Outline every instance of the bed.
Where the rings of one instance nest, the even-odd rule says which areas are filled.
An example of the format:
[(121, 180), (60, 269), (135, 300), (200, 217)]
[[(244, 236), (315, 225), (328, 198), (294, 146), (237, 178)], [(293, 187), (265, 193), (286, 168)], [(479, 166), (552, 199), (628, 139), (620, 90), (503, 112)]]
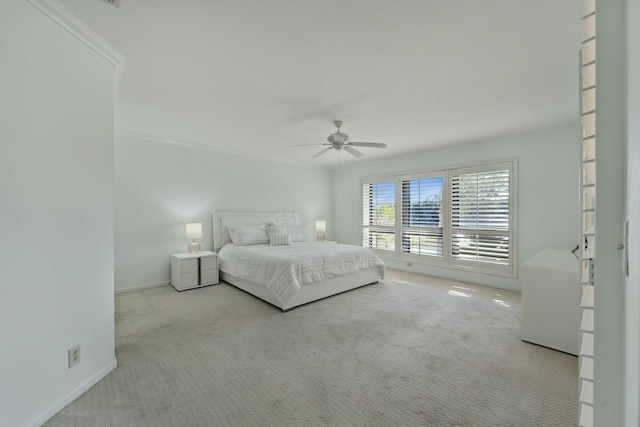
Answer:
[[(213, 215), (213, 233), (214, 249), (217, 253), (221, 280), (273, 305), (285, 312), (301, 305), (377, 282), (384, 278), (384, 263), (370, 250), (357, 246), (313, 241), (309, 232), (300, 226), (299, 213), (290, 211), (282, 212), (259, 212), (215, 211)], [(264, 235), (259, 229), (269, 230), (267, 243), (263, 239)]]

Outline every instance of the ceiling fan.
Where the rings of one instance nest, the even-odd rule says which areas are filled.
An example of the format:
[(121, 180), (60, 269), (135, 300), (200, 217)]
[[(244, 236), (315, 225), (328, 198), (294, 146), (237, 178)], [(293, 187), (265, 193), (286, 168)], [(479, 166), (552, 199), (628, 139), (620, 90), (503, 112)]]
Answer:
[(354, 148), (354, 146), (378, 148), (385, 148), (388, 146), (384, 143), (364, 142), (349, 142), (349, 135), (341, 132), (340, 130), (343, 124), (343, 121), (337, 120), (332, 123), (337, 127), (338, 131), (329, 135), (327, 138), (328, 143), (314, 144), (305, 144), (293, 145), (296, 146), (321, 145), (329, 146), (311, 157), (316, 158), (333, 149), (337, 151), (343, 150), (358, 158), (359, 158), (365, 155)]

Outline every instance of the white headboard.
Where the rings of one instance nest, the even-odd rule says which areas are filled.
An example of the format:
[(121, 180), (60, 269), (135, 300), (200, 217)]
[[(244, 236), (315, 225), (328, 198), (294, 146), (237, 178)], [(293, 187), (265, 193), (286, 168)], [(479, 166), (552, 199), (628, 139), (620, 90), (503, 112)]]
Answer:
[(283, 225), (300, 226), (299, 213), (294, 211), (261, 212), (259, 211), (213, 211), (213, 235), (214, 251), (216, 252), (225, 245), (231, 242), (228, 230), (229, 226), (254, 225), (252, 226), (263, 225), (269, 222), (278, 225)]

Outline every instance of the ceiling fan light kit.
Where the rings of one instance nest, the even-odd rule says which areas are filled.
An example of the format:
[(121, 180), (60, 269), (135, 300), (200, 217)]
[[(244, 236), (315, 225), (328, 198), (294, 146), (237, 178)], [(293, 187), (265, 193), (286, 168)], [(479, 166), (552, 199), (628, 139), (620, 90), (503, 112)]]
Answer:
[(296, 146), (307, 145), (322, 145), (329, 146), (312, 156), (312, 158), (317, 158), (324, 154), (328, 151), (332, 149), (339, 151), (343, 150), (356, 157), (357, 158), (364, 156), (364, 154), (352, 147), (357, 146), (375, 148), (385, 148), (388, 146), (384, 143), (364, 142), (349, 142), (349, 135), (340, 131), (344, 121), (336, 120), (333, 122), (337, 129), (337, 132), (330, 134), (327, 138), (328, 143), (318, 144), (302, 144)]

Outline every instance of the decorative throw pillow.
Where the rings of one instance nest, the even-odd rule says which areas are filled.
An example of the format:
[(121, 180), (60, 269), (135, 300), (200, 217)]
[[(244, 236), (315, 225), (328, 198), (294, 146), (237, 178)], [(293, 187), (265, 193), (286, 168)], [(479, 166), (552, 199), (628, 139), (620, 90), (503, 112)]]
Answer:
[(269, 245), (273, 246), (284, 245), (291, 245), (291, 240), (290, 235), (283, 233), (268, 233), (269, 237)]
[(264, 226), (237, 226), (233, 227), (229, 227), (229, 234), (233, 244), (238, 246), (247, 245), (265, 244), (269, 243), (269, 237)]

